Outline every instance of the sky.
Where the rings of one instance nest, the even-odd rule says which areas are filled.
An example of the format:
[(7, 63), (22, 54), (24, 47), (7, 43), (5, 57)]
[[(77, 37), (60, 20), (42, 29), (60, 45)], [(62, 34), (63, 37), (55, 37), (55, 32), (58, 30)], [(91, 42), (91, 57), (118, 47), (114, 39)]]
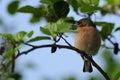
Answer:
[[(88, 78), (88, 76), (90, 76), (96, 74), (100, 74), (99, 76), (102, 76), (98, 71), (95, 67), (93, 70), (95, 70), (91, 73), (83, 73), (82, 71), (83, 65), (83, 61), (79, 54), (73, 51), (65, 49), (58, 49), (56, 53), (52, 54), (51, 55), (50, 48), (41, 48), (43, 49), (38, 49), (29, 53), (28, 55), (23, 55), (18, 58), (16, 62), (16, 71), (21, 72), (23, 76), (22, 80), (45, 80), (46, 77), (51, 78), (51, 80), (61, 80), (61, 78), (68, 76), (74, 76), (78, 79), (80, 80), (84, 80)], [(39, 28), (40, 26), (44, 26), (46, 25), (46, 21), (44, 20), (36, 24), (30, 24), (29, 21), (31, 14), (18, 13), (13, 16), (7, 13), (7, 4), (12, 0), (0, 0), (0, 5), (1, 9), (0, 14), (0, 18), (4, 20), (4, 22), (9, 30), (3, 29), (1, 30), (0, 31), (9, 32), (14, 34), (17, 32), (22, 30), (26, 31), (30, 32), (28, 31), (34, 30), (35, 32), (34, 36), (38, 35), (42, 35), (43, 34), (39, 32)], [(101, 17), (100, 13), (98, 12), (95, 14), (97, 15), (92, 18), (95, 21), (104, 21), (113, 22), (117, 25), (115, 26), (120, 26), (120, 24), (117, 22), (120, 22), (120, 21), (117, 16), (112, 15), (108, 15), (104, 17)], [(30, 5), (35, 6), (39, 5), (39, 0), (22, 0), (20, 6)], [(104, 59), (100, 57), (102, 49), (101, 48), (99, 52), (94, 58), (94, 59), (103, 69), (104, 67)], [(70, 33), (65, 34), (69, 37), (67, 39), (73, 46), (74, 44), (74, 34)], [(75, 19), (78, 20), (82, 18), (74, 13), (71, 8), (70, 14), (69, 12), (68, 16), (75, 16)], [(42, 41), (33, 44), (40, 44), (52, 43), (52, 41)], [(28, 64), (27, 66), (28, 63), (34, 65), (33, 68), (27, 68)], [(21, 49), (24, 50), (28, 49), (29, 48), (25, 46)], [(59, 44), (65, 44), (65, 42), (64, 41), (60, 41)], [(100, 5), (102, 5), (105, 3), (103, 2), (105, 1), (101, 0)], [(120, 54), (118, 54), (117, 59), (120, 57)], [(117, 38), (117, 41), (120, 41), (120, 38)], [(115, 34), (119, 35), (119, 33), (114, 34), (117, 35)], [(110, 17), (111, 19), (108, 18)], [(1, 25), (0, 28), (1, 29)]]

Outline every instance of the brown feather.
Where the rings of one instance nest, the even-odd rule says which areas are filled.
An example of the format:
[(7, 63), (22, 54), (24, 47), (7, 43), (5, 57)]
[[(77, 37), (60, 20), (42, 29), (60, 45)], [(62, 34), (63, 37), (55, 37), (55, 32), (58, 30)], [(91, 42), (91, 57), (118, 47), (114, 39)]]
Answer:
[[(74, 46), (79, 49), (86, 52), (91, 58), (93, 54), (94, 56), (98, 51), (100, 47), (101, 41), (99, 33), (95, 27), (91, 25), (92, 26), (87, 26), (86, 27), (87, 23), (84, 19), (83, 21), (81, 21), (77, 29), (78, 29), (78, 33), (77, 31), (75, 38), (75, 42)], [(88, 59), (82, 56), (84, 60), (83, 72), (92, 72), (93, 71), (91, 63)]]

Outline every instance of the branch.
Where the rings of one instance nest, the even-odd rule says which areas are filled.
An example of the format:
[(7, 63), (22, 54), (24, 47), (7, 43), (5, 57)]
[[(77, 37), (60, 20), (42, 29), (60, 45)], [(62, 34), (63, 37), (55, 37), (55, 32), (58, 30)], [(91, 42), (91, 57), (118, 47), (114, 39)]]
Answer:
[(119, 50), (120, 52), (119, 44), (114, 42), (108, 37), (107, 36), (107, 40), (114, 46), (113, 50), (114, 48), (114, 54), (118, 54)]
[(72, 46), (65, 38), (61, 36), (62, 39), (71, 47)]
[[(85, 57), (90, 61), (92, 61), (90, 62), (94, 65), (93, 66), (97, 68), (99, 72), (103, 75), (106, 80), (110, 80), (109, 75), (108, 77), (107, 73), (104, 72), (101, 68), (92, 58), (88, 56), (85, 52), (81, 51), (78, 49), (72, 46), (61, 45), (57, 45), (56, 43), (56, 47), (63, 49), (61, 48), (68, 49), (69, 49), (77, 52), (81, 55)], [(28, 50), (22, 52), (17, 55), (16, 58), (17, 58), (22, 55), (25, 54), (27, 54), (32, 51), (40, 48), (52, 47), (53, 44), (48, 44), (44, 45), (34, 46)]]

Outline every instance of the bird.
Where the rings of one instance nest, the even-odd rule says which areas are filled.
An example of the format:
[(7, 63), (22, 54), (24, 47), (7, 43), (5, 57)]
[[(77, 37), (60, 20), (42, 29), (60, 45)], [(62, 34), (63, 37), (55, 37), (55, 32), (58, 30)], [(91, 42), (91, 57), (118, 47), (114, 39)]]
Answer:
[[(101, 44), (101, 38), (99, 32), (96, 28), (96, 26), (94, 22), (89, 18), (84, 18), (78, 21), (77, 31), (75, 37), (74, 47), (80, 50), (85, 52), (88, 56), (92, 58), (92, 56), (97, 54)], [(83, 72), (92, 72), (93, 71), (91, 62), (86, 58), (85, 57), (81, 55), (84, 61), (83, 70)]]

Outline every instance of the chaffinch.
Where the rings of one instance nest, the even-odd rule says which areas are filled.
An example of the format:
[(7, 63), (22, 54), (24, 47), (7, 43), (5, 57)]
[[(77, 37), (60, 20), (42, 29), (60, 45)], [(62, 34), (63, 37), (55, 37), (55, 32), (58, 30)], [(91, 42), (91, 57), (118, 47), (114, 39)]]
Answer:
[[(98, 51), (100, 47), (101, 41), (100, 35), (97, 29), (96, 30), (96, 25), (88, 18), (85, 18), (81, 19), (78, 23), (78, 27), (77, 28), (78, 32), (76, 34), (75, 38), (75, 42), (74, 46), (80, 50), (83, 51), (91, 57), (93, 56), (91, 55), (95, 55)], [(92, 72), (93, 71), (91, 63), (88, 59), (82, 56), (84, 61), (83, 73), (84, 72)]]

